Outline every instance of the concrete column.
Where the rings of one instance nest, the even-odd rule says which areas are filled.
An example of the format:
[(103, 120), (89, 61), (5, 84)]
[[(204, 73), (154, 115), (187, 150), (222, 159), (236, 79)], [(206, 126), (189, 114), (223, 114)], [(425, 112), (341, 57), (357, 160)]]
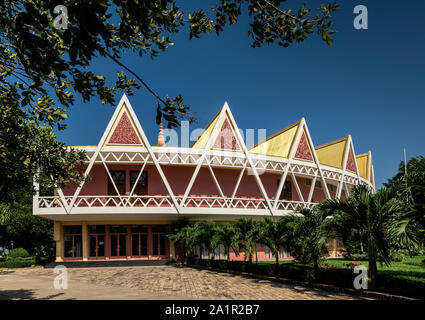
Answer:
[(111, 226), (107, 225), (105, 227), (105, 260), (109, 260), (110, 258), (110, 251), (111, 253), (110, 246), (110, 227)]
[(88, 261), (89, 251), (89, 242), (88, 231), (88, 227), (86, 222), (82, 222), (82, 255), (83, 261)]
[(56, 262), (63, 262), (63, 247), (62, 242), (63, 244), (62, 226), (60, 221), (54, 221), (54, 233), (53, 238), (56, 244)]
[(131, 259), (132, 253), (132, 240), (131, 229), (131, 225), (127, 225), (126, 234), (126, 253), (127, 259)]
[(175, 257), (175, 248), (174, 241), (170, 239), (169, 240), (169, 248), (170, 256), (169, 254), (170, 259), (174, 259)]

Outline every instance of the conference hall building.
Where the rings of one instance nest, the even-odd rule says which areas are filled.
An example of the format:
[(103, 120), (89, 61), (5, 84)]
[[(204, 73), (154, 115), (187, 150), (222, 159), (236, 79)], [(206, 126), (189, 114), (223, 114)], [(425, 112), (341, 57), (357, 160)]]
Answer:
[[(323, 200), (333, 198), (346, 199), (354, 185), (363, 184), (374, 190), (374, 173), (370, 151), (357, 155), (350, 135), (319, 146), (314, 146), (304, 117), (253, 146), (247, 147), (228, 104), (223, 106), (191, 147), (172, 147), (166, 145), (161, 123), (157, 145), (151, 145), (127, 97), (123, 95), (98, 144), (92, 145), (68, 146), (86, 151), (87, 159), (83, 172), (91, 178), (79, 185), (71, 184), (56, 190), (54, 194), (46, 196), (36, 192), (33, 199), (33, 213), (37, 215), (54, 221), (54, 239), (56, 243), (56, 261), (131, 260), (169, 260), (178, 259), (178, 247), (165, 236), (171, 224), (184, 216), (191, 222), (210, 220), (217, 222), (231, 222), (241, 217), (251, 217), (258, 220), (266, 216), (276, 218), (293, 213), (302, 208), (312, 208)], [(257, 245), (258, 260), (275, 260), (272, 254), (266, 246)], [(336, 240), (328, 239), (329, 256), (339, 256), (339, 244)], [(219, 246), (213, 254), (215, 259), (227, 259), (226, 252)], [(194, 248), (195, 254), (202, 258), (212, 257), (201, 248)], [(291, 255), (282, 248), (279, 259), (290, 259)], [(237, 256), (231, 251), (230, 260), (244, 260), (244, 253)], [(35, 182), (36, 191), (39, 185)]]

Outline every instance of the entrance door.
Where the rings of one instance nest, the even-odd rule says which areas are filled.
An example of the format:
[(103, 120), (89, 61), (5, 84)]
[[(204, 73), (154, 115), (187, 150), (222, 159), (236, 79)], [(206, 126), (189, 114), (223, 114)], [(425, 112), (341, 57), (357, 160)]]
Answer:
[(111, 226), (110, 243), (111, 257), (126, 257), (126, 236), (127, 230), (126, 232), (127, 227), (118, 225), (119, 226)]
[(132, 235), (132, 256), (135, 257), (139, 257), (148, 256), (148, 226), (146, 225), (132, 225), (131, 229)]

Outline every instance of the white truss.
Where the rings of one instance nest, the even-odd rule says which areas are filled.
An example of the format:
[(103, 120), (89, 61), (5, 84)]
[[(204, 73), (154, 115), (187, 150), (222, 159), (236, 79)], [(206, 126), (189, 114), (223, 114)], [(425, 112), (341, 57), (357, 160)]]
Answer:
[[(348, 196), (350, 186), (360, 183), (373, 188), (373, 184), (359, 176), (354, 150), (350, 135), (344, 155), (344, 165), (342, 170), (320, 164), (304, 118), (301, 119), (287, 159), (254, 154), (249, 153), (227, 103), (221, 109), (211, 133), (203, 149), (167, 147), (151, 147), (127, 97), (123, 95), (97, 147), (84, 147), (88, 157), (85, 175), (89, 174), (95, 164), (102, 164), (117, 194), (116, 196), (93, 196), (79, 195), (85, 183), (78, 186), (73, 196), (65, 196), (60, 188), (56, 197), (41, 197), (36, 193), (33, 206), (35, 214), (96, 214), (105, 213), (206, 214), (236, 215), (240, 214), (257, 215), (283, 215), (302, 207), (311, 208), (317, 203), (312, 202), (315, 184), (320, 179), (326, 198), (330, 198), (328, 182), (338, 184), (336, 197), (340, 198), (343, 187)], [(107, 146), (105, 142), (117, 119), (124, 104), (144, 145), (136, 146)], [(169, 195), (149, 195), (145, 196), (133, 195), (136, 185), (147, 165), (154, 165)], [(120, 194), (107, 166), (115, 164), (136, 164), (141, 166), (136, 181), (128, 194)], [(196, 168), (183, 194), (176, 197), (161, 167), (162, 165), (185, 166), (192, 166)], [(242, 152), (236, 152), (215, 150), (211, 148), (218, 133), (224, 117), (226, 117), (234, 129), (233, 133)], [(202, 167), (208, 169), (220, 196), (195, 196), (189, 194)], [(215, 168), (231, 168), (240, 171), (231, 196), (226, 196), (215, 173)], [(258, 198), (238, 197), (236, 195), (244, 176), (248, 172), (252, 173), (262, 196)], [(257, 171), (281, 174), (281, 178), (276, 194), (270, 199)], [(293, 159), (304, 131), (313, 157), (313, 162)], [(284, 182), (289, 174), (300, 201), (279, 200)], [(305, 199), (296, 177), (311, 178), (312, 182), (307, 199)], [(356, 167), (356, 174), (345, 170), (349, 149), (351, 147)], [(38, 189), (36, 178), (33, 185)]]

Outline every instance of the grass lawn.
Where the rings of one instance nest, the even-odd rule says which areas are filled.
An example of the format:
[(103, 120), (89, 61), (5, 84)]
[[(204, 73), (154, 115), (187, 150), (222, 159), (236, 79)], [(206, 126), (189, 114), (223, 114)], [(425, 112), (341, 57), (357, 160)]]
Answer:
[[(421, 261), (425, 259), (424, 254), (421, 256), (407, 257), (401, 262), (392, 262), (390, 266), (382, 265), (378, 262), (377, 266), (378, 268), (378, 273), (387, 276), (403, 279), (421, 282), (425, 283), (425, 264)], [(348, 269), (345, 265), (353, 260), (346, 260), (342, 258), (330, 258), (332, 259), (327, 259), (323, 262), (331, 266), (335, 266), (341, 268)], [(294, 260), (284, 260), (279, 262), (279, 264), (294, 263)], [(353, 262), (367, 266), (368, 266), (368, 261), (353, 261)], [(275, 264), (274, 260), (270, 261), (262, 261), (258, 264)]]
[[(382, 265), (378, 262), (377, 266), (378, 268), (378, 273), (383, 275), (388, 276), (409, 280), (421, 282), (425, 283), (425, 264), (421, 262), (425, 259), (425, 256), (421, 256), (407, 257), (401, 262), (392, 262), (390, 266)], [(341, 258), (335, 259), (328, 259), (324, 262), (331, 266), (346, 267), (346, 263), (352, 262), (349, 260), (345, 260)], [(368, 261), (353, 261), (363, 265), (368, 266)]]

